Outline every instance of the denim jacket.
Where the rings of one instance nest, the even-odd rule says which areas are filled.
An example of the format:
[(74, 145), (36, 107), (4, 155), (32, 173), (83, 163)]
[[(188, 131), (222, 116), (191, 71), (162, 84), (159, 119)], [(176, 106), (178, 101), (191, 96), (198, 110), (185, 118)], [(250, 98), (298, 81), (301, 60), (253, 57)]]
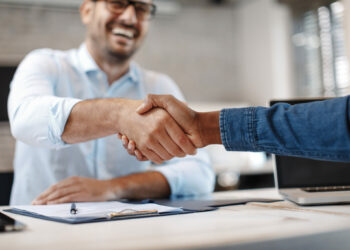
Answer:
[(269, 108), (261, 107), (256, 107), (229, 109), (223, 109), (220, 114), (220, 128), (222, 141), (226, 149), (230, 151), (264, 151), (270, 153), (282, 155), (297, 156), (324, 160), (339, 161), (350, 161), (350, 138), (349, 101), (350, 96), (327, 100), (294, 105), (282, 103), (278, 103)]

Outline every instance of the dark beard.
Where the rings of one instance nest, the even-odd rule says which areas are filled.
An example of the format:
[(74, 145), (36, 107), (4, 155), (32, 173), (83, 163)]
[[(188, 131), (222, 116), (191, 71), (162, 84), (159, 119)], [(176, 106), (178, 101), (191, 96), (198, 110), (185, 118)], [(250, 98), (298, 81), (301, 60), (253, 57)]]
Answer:
[[(116, 52), (107, 47), (105, 53), (107, 59), (110, 63), (114, 63), (119, 64), (124, 63), (127, 61), (134, 55), (138, 48), (134, 48), (131, 52), (127, 54), (121, 53)], [(128, 25), (121, 23), (117, 23), (113, 21), (109, 23), (108, 23), (106, 28), (107, 30), (111, 30), (113, 28), (111, 28), (113, 24), (118, 24), (120, 27), (128, 29), (133, 29), (135, 34), (135, 38), (139, 36), (139, 30), (135, 27), (132, 25)]]
[(129, 60), (135, 53), (137, 49), (135, 49), (129, 53), (128, 54), (115, 52), (107, 48), (105, 54), (106, 54), (106, 58), (110, 63), (115, 64), (122, 64)]

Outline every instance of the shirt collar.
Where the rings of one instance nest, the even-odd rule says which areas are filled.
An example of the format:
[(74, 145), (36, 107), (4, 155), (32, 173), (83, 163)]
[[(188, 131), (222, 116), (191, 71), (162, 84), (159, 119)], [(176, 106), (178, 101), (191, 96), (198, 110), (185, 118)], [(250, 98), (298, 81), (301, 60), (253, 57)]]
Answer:
[(98, 66), (88, 51), (85, 43), (83, 43), (80, 47), (78, 53), (79, 60), (83, 70), (87, 73), (87, 72), (92, 71), (96, 71), (100, 70)]
[[(92, 57), (87, 49), (86, 45), (84, 42), (80, 47), (78, 53), (79, 60), (83, 70), (87, 73), (89, 72), (96, 71), (101, 71), (101, 70)], [(129, 79), (134, 82), (138, 82), (139, 80), (139, 73), (138, 66), (136, 63), (132, 62), (130, 64), (129, 71), (120, 79)]]
[(137, 64), (133, 62), (132, 63), (131, 61), (130, 66), (128, 73), (127, 73), (132, 81), (137, 82), (141, 79), (138, 78), (140, 77), (139, 74), (139, 69)]

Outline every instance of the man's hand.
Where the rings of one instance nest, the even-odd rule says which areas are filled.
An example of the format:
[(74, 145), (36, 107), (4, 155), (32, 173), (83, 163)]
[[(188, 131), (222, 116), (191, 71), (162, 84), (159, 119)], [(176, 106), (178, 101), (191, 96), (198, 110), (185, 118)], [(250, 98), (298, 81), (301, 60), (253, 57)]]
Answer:
[(166, 178), (160, 173), (156, 171), (148, 171), (146, 172), (136, 173), (107, 180), (100, 180), (83, 177), (70, 177), (61, 181), (50, 187), (36, 198), (31, 204), (35, 205), (56, 204), (60, 203), (77, 202), (83, 202), (102, 201), (124, 199), (165, 198), (170, 196), (170, 187)]
[(119, 132), (127, 136), (131, 140), (135, 141), (138, 146), (138, 150), (146, 157), (154, 162), (159, 164), (176, 156), (179, 157), (183, 157), (188, 154), (195, 154), (196, 149), (190, 140), (169, 113), (162, 109), (158, 108), (154, 108), (145, 114), (141, 115), (135, 112), (136, 108), (141, 104), (140, 101), (132, 101), (128, 100), (128, 102), (121, 111), (122, 113), (121, 117), (122, 121), (119, 122)]
[(36, 198), (32, 203), (34, 205), (42, 205), (75, 202), (104, 201), (116, 199), (118, 198), (115, 193), (111, 192), (111, 186), (109, 180), (98, 180), (90, 178), (82, 177), (70, 177), (55, 184), (50, 187)]
[[(219, 117), (220, 111), (200, 113), (191, 109), (184, 103), (169, 95), (148, 95), (143, 104), (136, 109), (139, 114), (146, 114), (154, 108), (161, 108), (167, 111), (182, 128), (191, 140), (197, 149), (211, 144), (221, 144), (220, 130), (219, 125)], [(141, 161), (149, 159), (139, 150), (134, 141), (123, 134), (118, 134), (119, 138), (122, 139), (124, 147), (125, 147), (130, 155), (134, 155)]]
[(159, 164), (176, 156), (183, 157), (187, 154), (194, 154), (196, 149), (184, 132), (169, 114), (164, 110), (159, 108), (155, 108), (143, 115), (138, 114), (135, 110), (143, 101), (114, 98), (106, 98), (104, 99), (85, 100), (76, 104), (73, 108), (69, 117), (62, 135), (62, 139), (67, 143), (78, 143), (103, 137), (115, 134), (119, 132), (125, 135), (131, 140), (135, 141), (138, 146), (138, 150), (150, 160)]
[(140, 114), (146, 114), (154, 108), (161, 108), (167, 111), (172, 117), (176, 121), (189, 137), (196, 148), (200, 148), (205, 146), (201, 132), (201, 128), (200, 119), (199, 113), (191, 109), (184, 103), (180, 101), (171, 95), (155, 95), (149, 94), (142, 105), (139, 106), (136, 111)]

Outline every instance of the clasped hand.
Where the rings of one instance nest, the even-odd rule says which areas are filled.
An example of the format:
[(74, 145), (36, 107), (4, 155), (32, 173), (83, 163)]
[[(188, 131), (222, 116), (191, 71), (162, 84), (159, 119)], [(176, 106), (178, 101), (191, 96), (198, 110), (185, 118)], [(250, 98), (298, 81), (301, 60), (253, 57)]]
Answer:
[[(130, 155), (134, 155), (141, 161), (150, 160), (159, 164), (176, 156), (178, 157), (182, 157), (188, 154), (194, 154), (196, 148), (200, 148), (206, 146), (201, 135), (199, 116), (200, 114), (191, 109), (184, 103), (169, 95), (148, 95), (144, 102), (136, 110), (137, 113), (143, 116), (155, 116), (154, 112), (161, 110), (171, 117), (164, 119), (155, 119), (154, 123), (160, 125), (159, 123), (164, 121), (165, 129), (157, 128), (151, 134), (156, 140), (149, 138), (144, 145), (137, 143), (132, 138), (123, 133), (119, 133), (118, 136), (122, 141), (123, 145)], [(175, 120), (176, 124), (166, 125), (169, 123), (168, 119)], [(176, 151), (176, 146), (183, 148), (182, 152)], [(154, 145), (157, 140), (160, 145)]]

